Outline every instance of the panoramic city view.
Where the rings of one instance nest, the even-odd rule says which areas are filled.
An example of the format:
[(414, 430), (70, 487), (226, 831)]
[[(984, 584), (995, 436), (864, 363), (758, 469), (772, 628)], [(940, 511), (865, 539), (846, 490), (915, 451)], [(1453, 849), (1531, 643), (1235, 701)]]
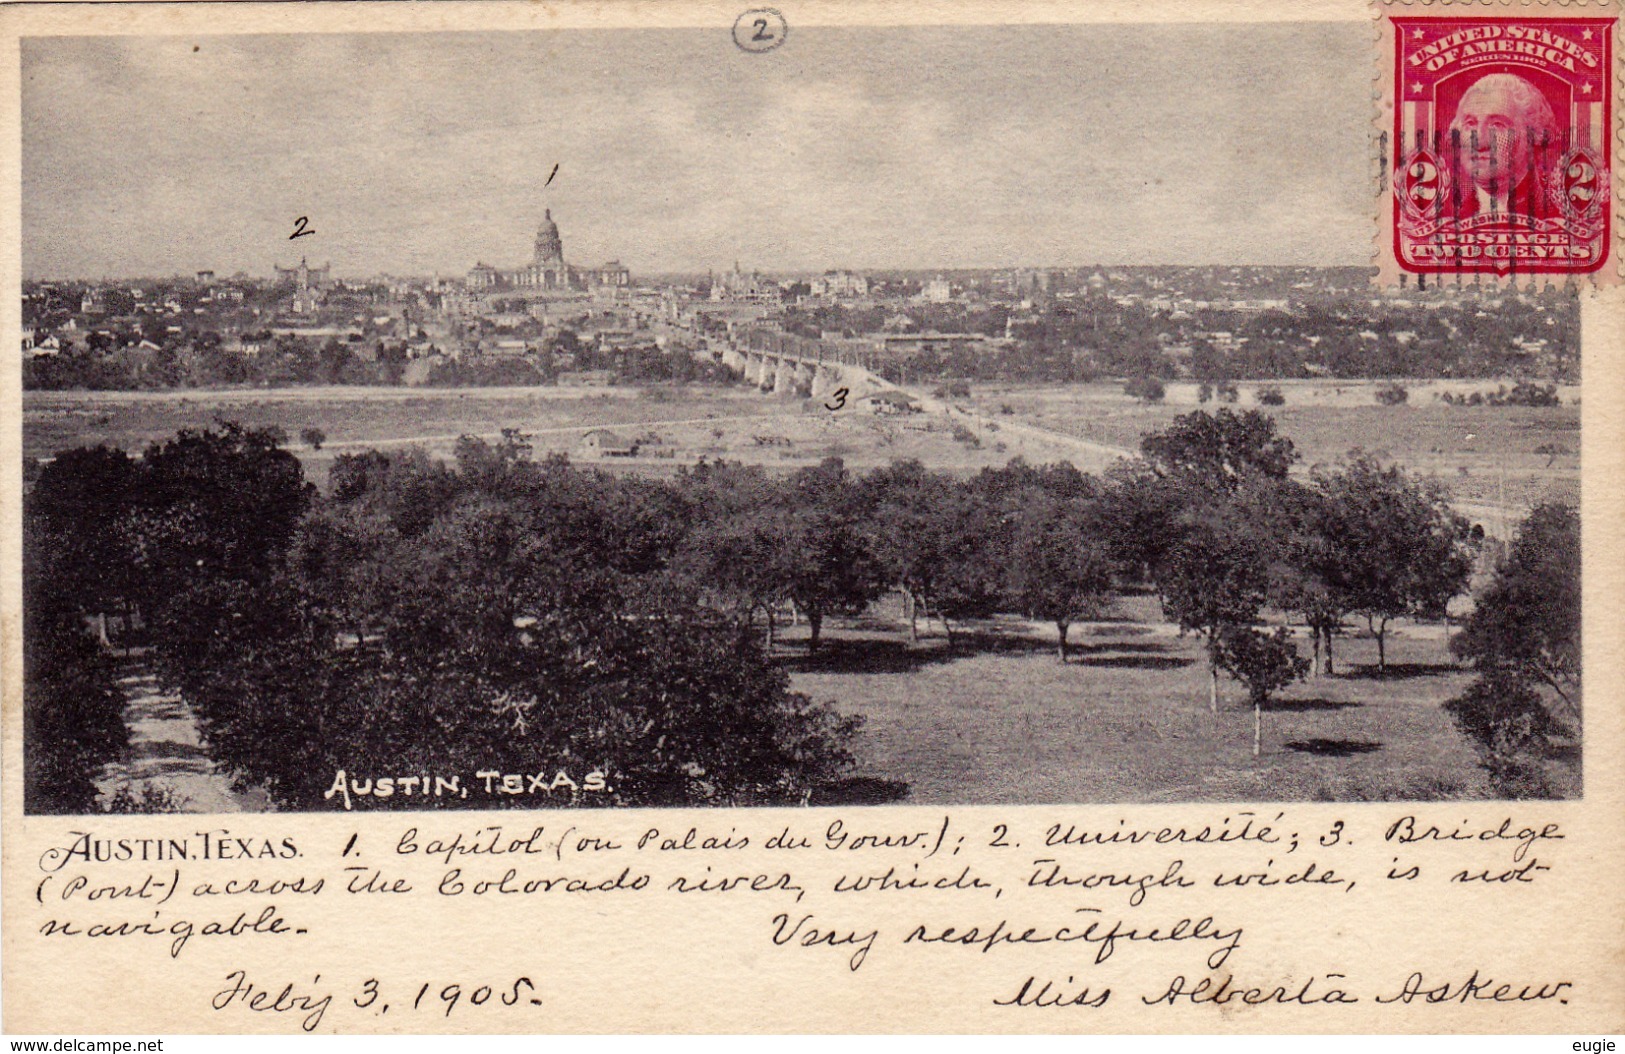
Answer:
[[(975, 130), (992, 142), (1001, 99), (1058, 122), (1100, 118), (1049, 106), (1046, 82), (976, 62), (989, 27), (909, 37), (986, 90), (960, 112), (925, 111), (863, 45), (807, 30), (803, 67), (741, 53), (738, 92), (723, 103), (639, 66), (653, 114), (646, 129), (609, 102), (616, 87), (560, 44), (556, 72), (497, 73), (509, 109), (484, 115), (450, 74), (414, 85), (377, 81), (422, 40), (306, 42), (288, 53), (275, 38), (180, 43), (31, 41), (25, 45), (23, 379), (26, 809), (54, 813), (801, 804), (1446, 800), (1580, 795), (1580, 307), (1574, 288), (1541, 278), (1455, 275), (1378, 288), (1360, 235), (1362, 142), (1320, 163), (1353, 189), (1299, 218), (1256, 215), (1247, 172), (1221, 158), (1169, 206), (1129, 205), (1145, 236), (1127, 252), (1104, 211), (1054, 202), (1100, 195), (1059, 181), (1023, 216), (1032, 180), (1068, 175), (1065, 135), (1025, 170), (978, 169), (973, 194), (939, 171)], [(847, 99), (797, 118), (780, 159), (702, 130), (796, 87), (816, 101), (823, 53), (856, 55), (858, 93), (913, 120), (886, 152)], [(229, 66), (250, 102), (202, 102), (191, 128), (145, 125), (136, 111), (183, 90), (193, 61)], [(843, 153), (845, 189), (811, 184), (796, 166), (804, 144)], [(674, 210), (643, 165), (669, 162), (668, 133), (688, 150), (670, 180), (694, 207)], [(642, 42), (673, 62), (711, 38), (673, 30)], [(1172, 61), (1195, 61), (1177, 27), (1139, 27)], [(253, 105), (265, 105), (265, 140), (221, 149)], [(1075, 52), (1123, 47), (1122, 31), (1073, 27)], [(1358, 27), (1268, 27), (1358, 49)], [(532, 76), (577, 105), (578, 120), (528, 101)], [(1233, 69), (1215, 90), (1239, 128), (1270, 117), (1232, 98)], [(326, 65), (342, 50), (361, 65), (355, 84), (338, 88)], [(874, 230), (912, 178), (905, 227)], [(1100, 73), (1090, 106), (1131, 89)], [(786, 195), (757, 215), (745, 209), (766, 185)], [(74, 164), (126, 150), (130, 170)], [(473, 44), (431, 37), (448, 65)], [(319, 143), (285, 158), (279, 140)]]

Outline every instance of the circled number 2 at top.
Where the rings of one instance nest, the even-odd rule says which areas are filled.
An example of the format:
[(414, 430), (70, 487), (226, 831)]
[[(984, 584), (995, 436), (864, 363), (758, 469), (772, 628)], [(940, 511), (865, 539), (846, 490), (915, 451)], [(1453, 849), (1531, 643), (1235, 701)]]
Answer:
[(743, 12), (735, 21), (732, 31), (733, 40), (741, 50), (758, 53), (773, 50), (782, 44), (787, 34), (787, 24), (781, 12), (771, 8), (755, 8)]

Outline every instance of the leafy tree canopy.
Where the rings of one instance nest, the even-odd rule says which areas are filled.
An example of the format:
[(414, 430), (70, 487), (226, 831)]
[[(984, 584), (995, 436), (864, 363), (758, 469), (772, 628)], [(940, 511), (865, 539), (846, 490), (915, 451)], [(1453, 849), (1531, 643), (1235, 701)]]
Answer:
[(1536, 507), (1522, 524), (1506, 558), (1452, 646), (1456, 653), (1486, 671), (1496, 671), (1542, 685), (1556, 693), (1571, 717), (1579, 718), (1581, 671), (1581, 556), (1579, 515), (1571, 505), (1545, 504)]
[(1256, 410), (1237, 412), (1222, 407), (1214, 413), (1199, 410), (1176, 418), (1164, 431), (1146, 436), (1141, 442), (1141, 453), (1160, 477), (1186, 477), (1212, 489), (1235, 490), (1248, 475), (1257, 474), (1283, 479), (1298, 456), (1290, 440), (1277, 435), (1274, 419)]

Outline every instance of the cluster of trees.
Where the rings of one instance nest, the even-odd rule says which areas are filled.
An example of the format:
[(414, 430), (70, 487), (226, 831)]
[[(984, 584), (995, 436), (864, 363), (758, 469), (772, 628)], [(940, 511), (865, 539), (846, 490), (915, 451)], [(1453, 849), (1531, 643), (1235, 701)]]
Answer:
[(1198, 387), (1198, 402), (1204, 404), (1217, 399), (1221, 402), (1234, 404), (1239, 400), (1240, 392), (1235, 382), (1227, 378), (1219, 378), (1210, 380), (1203, 380)]
[(1545, 503), (1531, 511), (1463, 629), (1451, 643), (1455, 653), (1473, 664), (1480, 674), (1465, 692), (1445, 705), (1462, 731), (1476, 742), (1496, 790), (1509, 797), (1548, 797), (1550, 792), (1541, 764), (1554, 737), (1575, 734), (1582, 726), (1581, 663), (1581, 544), (1579, 516), (1573, 506)]
[[(465, 352), (460, 360), (437, 363), (428, 382), (436, 386), (507, 384), (553, 385), (562, 371), (608, 371), (627, 383), (662, 382), (722, 382), (728, 379), (726, 371), (719, 365), (696, 358), (687, 347), (660, 348), (653, 340), (635, 344), (584, 342), (574, 329), (564, 328), (552, 334), (527, 341), (527, 350), (522, 355)], [(522, 331), (509, 331), (509, 336), (517, 340)]]
[(476, 387), (539, 386), (556, 382), (556, 375), (546, 375), (530, 357), (493, 357), (469, 356), (465, 359), (436, 361), (429, 369), (426, 384), (432, 387)]
[[(27, 499), (28, 611), (62, 630), (54, 635), (31, 626), (27, 695), (30, 728), (27, 802), (31, 811), (83, 811), (94, 769), (117, 754), (119, 701), (83, 621), (111, 609), (140, 610), (161, 683), (178, 690), (197, 715), (212, 754), (283, 807), (319, 808), (335, 772), (387, 774), (566, 771), (579, 780), (593, 768), (610, 773), (613, 802), (796, 801), (841, 772), (856, 722), (794, 693), (747, 628), (702, 604), (695, 588), (671, 570), (682, 525), (678, 494), (664, 485), (576, 470), (560, 459), (533, 463), (516, 433), (496, 445), (466, 438), (449, 466), (418, 454), (344, 456), (333, 468), (328, 493), (316, 493), (275, 434), (226, 425), (150, 446), (139, 460), (105, 448), (66, 454), (43, 467)], [(490, 806), (492, 801), (441, 799), (431, 804)]]
[(1522, 379), (1509, 388), (1501, 384), (1495, 392), (1488, 393), (1476, 391), (1465, 394), (1447, 391), (1440, 394), (1440, 400), (1449, 405), (1466, 406), (1505, 406), (1548, 407), (1562, 405), (1556, 384), (1543, 385)]
[(81, 526), (101, 537), (115, 525), (102, 506), (104, 493), (96, 485), (98, 456), (84, 451), (73, 453), (75, 479), (25, 507), (23, 666), (24, 675), (25, 801), (30, 812), (83, 813), (95, 811), (98, 791), (92, 780), (104, 765), (117, 759), (129, 743), (122, 715), (125, 700), (118, 687), (114, 661), (86, 629), (86, 610), (105, 611), (113, 603), (94, 571), (94, 540), (82, 539), (75, 529)]
[(575, 369), (609, 370), (625, 383), (727, 383), (738, 377), (720, 364), (695, 356), (686, 348), (662, 349), (652, 343), (624, 347), (584, 345), (573, 359)]
[(282, 386), (316, 384), (388, 385), (400, 383), (406, 359), (405, 343), (376, 341), (364, 346), (360, 340), (315, 340), (297, 336), (245, 335), (246, 342), (259, 344), (260, 351), (252, 354), (226, 347), (218, 332), (199, 332), (180, 339), (168, 338), (152, 346), (118, 342), (118, 338), (92, 332), (84, 343), (64, 348), (59, 354), (24, 359), (23, 384), (27, 390), (149, 390), (226, 385)]
[(757, 466), (707, 464), (679, 479), (677, 487), (695, 513), (680, 562), (685, 572), (706, 585), (706, 603), (767, 626), (764, 644), (772, 641), (779, 613), (789, 604), (809, 623), (809, 649), (819, 649), (825, 620), (832, 614), (856, 613), (888, 591), (903, 592), (912, 636), (917, 638), (920, 617), (939, 619), (953, 648), (956, 623), (1012, 610), (1054, 623), (1061, 631), (1061, 656), (1065, 656), (1067, 627), (1103, 608), (1113, 586), (1101, 483), (1064, 464), (1035, 468), (1018, 461), (963, 481), (906, 460), (855, 478), (837, 458), (776, 478)]
[[(252, 355), (225, 347), (217, 333), (204, 332), (180, 340), (166, 339), (156, 347), (121, 342), (115, 337), (92, 332), (84, 344), (70, 346), (58, 354), (24, 359), (23, 384), (28, 390), (147, 390), (225, 385), (282, 386), (335, 384), (392, 386), (403, 383), (409, 357), (405, 341), (361, 338), (315, 340), (295, 335), (246, 335), (244, 339), (261, 347)], [(436, 358), (426, 382), (437, 387), (552, 385), (564, 370), (609, 370), (625, 383), (725, 383), (730, 377), (722, 366), (695, 357), (686, 349), (663, 350), (653, 343), (611, 347), (581, 342), (573, 331), (564, 330), (522, 355), (467, 353), (458, 360)]]
[(115, 683), (111, 656), (98, 647), (85, 626), (115, 615), (145, 623), (167, 644), (166, 655), (179, 664), (207, 624), (226, 626), (253, 616), (253, 608), (238, 602), (261, 591), (277, 572), (280, 557), (312, 497), (295, 457), (280, 448), (281, 435), (227, 425), (217, 432), (183, 431), (172, 440), (150, 446), (140, 460), (104, 446), (67, 451), (43, 467), (24, 501), (25, 647), (25, 720), (29, 728), (24, 800), (31, 811), (83, 812), (96, 796), (90, 779), (124, 747), (123, 698)]
[[(1188, 378), (1215, 383), (1224, 379), (1411, 377), (1488, 377), (1524, 374), (1535, 368), (1567, 381), (1578, 374), (1578, 309), (1573, 297), (1549, 296), (1534, 302), (1511, 298), (1491, 314), (1470, 303), (1445, 307), (1393, 303), (1374, 310), (1367, 296), (1316, 296), (1286, 310), (1245, 311), (1214, 308), (1175, 312), (1153, 304), (1155, 293), (1140, 301), (1118, 300), (1098, 290), (1075, 298), (1053, 302), (1025, 314), (999, 304), (824, 305), (787, 310), (787, 329), (814, 338), (829, 330), (855, 335), (877, 332), (901, 310), (922, 331), (981, 333), (1015, 338), (1008, 346), (927, 350), (909, 361), (909, 376), (932, 379), (962, 377), (977, 381), (1088, 382), (1104, 377)], [(1517, 339), (1544, 342), (1545, 360), (1534, 364)], [(1230, 336), (1221, 349), (1213, 340), (1220, 333)]]
[(309, 485), (278, 434), (227, 424), (151, 446), (139, 460), (105, 447), (68, 453), (43, 467), (26, 501), (30, 617), (57, 620), (30, 629), (29, 720), (41, 730), (84, 719), (86, 728), (30, 740), (29, 808), (82, 805), (85, 765), (119, 748), (114, 695), (78, 624), (106, 610), (137, 608), (150, 629), (154, 665), (196, 710), (213, 754), (285, 807), (318, 807), (334, 773), (524, 771), (538, 763), (609, 772), (616, 803), (803, 801), (845, 770), (857, 722), (790, 690), (769, 649), (786, 605), (805, 618), (814, 650), (830, 617), (859, 611), (890, 590), (905, 595), (912, 633), (921, 617), (939, 619), (953, 648), (965, 620), (1012, 612), (1055, 625), (1063, 663), (1071, 626), (1104, 613), (1122, 589), (1154, 589), (1170, 619), (1201, 638), (1209, 658), (1210, 706), (1217, 711), (1221, 671), (1245, 683), (1258, 722), (1269, 695), (1309, 669), (1276, 613), (1292, 614), (1311, 627), (1315, 668), (1330, 670), (1334, 638), (1351, 615), (1366, 619), (1384, 664), (1387, 627), (1400, 616), (1437, 617), (1466, 584), (1475, 536), (1432, 486), (1364, 457), (1301, 481), (1288, 477), (1297, 453), (1264, 414), (1190, 413), (1144, 441), (1142, 458), (1101, 477), (1018, 461), (962, 480), (907, 461), (856, 476), (836, 458), (783, 476), (731, 463), (702, 464), (667, 481), (583, 470), (556, 456), (536, 462), (517, 431), (495, 444), (464, 437), (449, 464), (417, 452), (341, 455), (322, 494)]
[[(1394, 304), (1373, 310), (1368, 299), (1358, 297), (1313, 299), (1294, 311), (1243, 312), (1209, 309), (1194, 312), (1178, 336), (1193, 347), (1192, 369), (1199, 377), (1205, 372), (1203, 359), (1211, 357), (1220, 373), (1239, 378), (1370, 377), (1489, 377), (1528, 372), (1534, 366), (1564, 379), (1578, 373), (1578, 309), (1574, 298), (1553, 295), (1531, 301), (1510, 298), (1489, 314), (1470, 301), (1446, 307)], [(1516, 340), (1546, 341), (1547, 361), (1534, 365)], [(1236, 340), (1228, 351), (1208, 350), (1202, 333), (1230, 332)]]
[(1164, 383), (1156, 377), (1149, 375), (1132, 378), (1124, 384), (1124, 393), (1132, 397), (1147, 403), (1161, 402), (1166, 397), (1166, 389)]
[[(1257, 718), (1269, 693), (1307, 671), (1332, 672), (1334, 641), (1348, 618), (1361, 617), (1378, 644), (1378, 673), (1387, 671), (1386, 636), (1395, 618), (1441, 618), (1449, 601), (1466, 589), (1481, 533), (1452, 511), (1441, 488), (1360, 454), (1339, 469), (1316, 468), (1305, 483), (1287, 475), (1297, 456), (1290, 441), (1276, 435), (1272, 419), (1255, 411), (1238, 414), (1223, 408), (1213, 415), (1197, 412), (1177, 419), (1165, 432), (1145, 438), (1140, 474), (1130, 482), (1133, 540), (1144, 548), (1136, 555), (1155, 584), (1168, 616), (1203, 639), (1209, 660), (1211, 707), (1217, 709), (1218, 673), (1226, 670), (1247, 685)], [(1258, 629), (1266, 608), (1294, 616), (1310, 630), (1312, 660), (1301, 660), (1282, 629)]]
[(869, 304), (815, 304), (784, 308), (784, 327), (786, 331), (817, 340), (826, 333), (837, 332), (850, 337), (882, 332), (888, 323), (901, 316), (906, 318), (913, 330), (923, 332), (973, 333), (990, 337), (1003, 336), (1012, 309), (1004, 305), (971, 305), (960, 303), (881, 303)]

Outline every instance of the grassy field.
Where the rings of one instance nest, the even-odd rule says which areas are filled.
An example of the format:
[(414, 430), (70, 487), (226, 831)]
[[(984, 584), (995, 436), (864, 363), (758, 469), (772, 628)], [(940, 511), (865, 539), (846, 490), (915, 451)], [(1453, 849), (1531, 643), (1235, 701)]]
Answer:
[[(957, 441), (937, 414), (877, 418), (856, 404), (834, 414), (815, 402), (768, 396), (746, 387), (532, 388), (446, 390), (349, 388), (148, 392), (29, 392), (24, 395), (24, 456), (48, 457), (63, 449), (105, 442), (135, 451), (184, 427), (206, 427), (221, 418), (284, 428), (312, 478), (322, 481), (338, 453), (419, 445), (440, 456), (449, 455), (459, 434), (493, 436), (511, 426), (530, 434), (537, 454), (564, 453), (588, 462), (580, 441), (587, 430), (606, 427), (626, 439), (644, 441), (638, 458), (602, 460), (615, 470), (663, 473), (698, 460), (723, 458), (793, 468), (837, 455), (859, 471), (910, 457), (937, 468), (966, 474), (1022, 456), (1035, 464), (1077, 454), (1035, 436), (978, 428), (979, 447)], [(1283, 382), (1287, 405), (1266, 409), (1301, 451), (1303, 466), (1336, 462), (1357, 446), (1442, 481), (1480, 518), (1514, 520), (1540, 500), (1578, 500), (1579, 487), (1579, 408), (1449, 407), (1430, 396), (1442, 387), (1413, 385), (1410, 405), (1385, 408), (1374, 403), (1371, 383)], [(1168, 403), (1147, 406), (1123, 395), (1119, 385), (978, 386), (968, 404), (994, 422), (1024, 423), (1131, 452), (1146, 435), (1196, 407), (1193, 387), (1171, 385)], [(328, 440), (319, 451), (298, 441), (305, 426), (321, 428)], [(1244, 385), (1241, 407), (1254, 406), (1255, 386)], [(1571, 454), (1536, 454), (1541, 447), (1565, 447)]]
[[(1262, 756), (1252, 758), (1253, 714), (1240, 685), (1222, 677), (1220, 713), (1208, 710), (1205, 660), (1199, 643), (1156, 623), (1135, 621), (1096, 625), (1080, 636), (1065, 667), (1057, 663), (1053, 630), (1009, 622), (982, 624), (950, 654), (940, 633), (911, 646), (899, 628), (868, 619), (832, 633), (827, 649), (810, 658), (793, 631), (782, 651), (795, 689), (866, 718), (859, 745), (858, 798), (872, 801), (907, 791), (905, 800), (920, 804), (1348, 800), (1453, 800), (1493, 797), (1471, 746), (1439, 705), (1466, 685), (1472, 675), (1452, 666), (1438, 626), (1401, 626), (1389, 640), (1389, 672), (1378, 677), (1373, 640), (1340, 638), (1336, 675), (1307, 679), (1280, 693), (1264, 714)], [(1577, 759), (1561, 758), (1548, 763), (1553, 783), (1578, 794)]]
[[(311, 477), (322, 482), (334, 458), (344, 452), (422, 446), (438, 456), (448, 456), (462, 433), (492, 437), (512, 426), (531, 435), (536, 456), (557, 452), (587, 463), (595, 459), (582, 450), (581, 437), (592, 428), (608, 428), (624, 439), (643, 441), (637, 459), (605, 458), (599, 463), (619, 471), (671, 472), (677, 465), (721, 458), (793, 468), (836, 455), (860, 471), (909, 457), (937, 467), (966, 473), (1022, 455), (1037, 463), (1061, 456), (1043, 443), (990, 436), (977, 448), (954, 440), (946, 423), (923, 415), (878, 418), (856, 401), (840, 412), (829, 412), (817, 401), (765, 395), (749, 387), (694, 387), (680, 388), (531, 388), (442, 390), (371, 388), (324, 388), (116, 393), (92, 392), (29, 392), (24, 395), (24, 455), (43, 458), (73, 447), (106, 443), (135, 451), (184, 427), (201, 428), (225, 418), (254, 427), (281, 426)], [(298, 439), (305, 426), (319, 427), (328, 438), (318, 451)]]
[[(1491, 519), (1503, 507), (1514, 523), (1523, 510), (1545, 499), (1578, 502), (1580, 479), (1580, 408), (1570, 402), (1574, 393), (1564, 391), (1565, 406), (1544, 408), (1449, 406), (1434, 398), (1440, 391), (1494, 390), (1499, 382), (1437, 382), (1411, 384), (1410, 404), (1387, 408), (1375, 403), (1373, 382), (1278, 382), (1287, 401), (1282, 407), (1260, 407), (1255, 400), (1257, 384), (1243, 384), (1239, 409), (1259, 408), (1276, 419), (1279, 432), (1294, 441), (1305, 467), (1338, 462), (1356, 447), (1445, 483), (1458, 501), (1484, 507), (1476, 512)], [(1143, 435), (1165, 428), (1175, 417), (1198, 408), (1192, 386), (1171, 385), (1166, 403), (1148, 406), (1123, 394), (1119, 385), (1096, 385), (988, 387), (974, 390), (976, 408), (983, 413), (1010, 417), (1097, 442), (1135, 451)], [(1570, 453), (1554, 456), (1535, 452), (1545, 446), (1566, 448)]]

